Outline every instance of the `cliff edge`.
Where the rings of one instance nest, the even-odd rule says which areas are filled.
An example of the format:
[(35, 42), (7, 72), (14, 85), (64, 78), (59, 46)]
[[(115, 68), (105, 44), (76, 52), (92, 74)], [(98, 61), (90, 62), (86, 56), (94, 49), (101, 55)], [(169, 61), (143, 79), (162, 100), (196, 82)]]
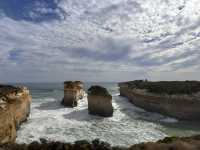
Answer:
[(132, 103), (137, 106), (145, 109), (149, 111), (156, 112), (173, 117), (174, 117), (178, 119), (196, 121), (200, 121), (200, 82), (198, 81), (165, 81), (155, 82), (139, 80), (134, 81), (126, 82), (119, 83), (120, 93), (120, 95), (125, 97), (129, 99), (131, 103)]

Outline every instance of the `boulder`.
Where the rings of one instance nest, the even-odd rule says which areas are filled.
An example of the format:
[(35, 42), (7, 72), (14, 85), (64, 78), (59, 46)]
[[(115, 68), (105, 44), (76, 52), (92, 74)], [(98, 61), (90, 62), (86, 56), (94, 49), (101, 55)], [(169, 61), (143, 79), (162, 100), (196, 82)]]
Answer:
[(5, 85), (0, 85), (0, 144), (10, 143), (15, 142), (16, 134), (16, 129), (19, 128), (20, 124), (26, 120), (30, 112), (31, 97), (27, 88), (23, 87), (16, 87)]
[(88, 106), (89, 114), (102, 116), (105, 117), (109, 117), (113, 115), (112, 97), (109, 93), (106, 88), (99, 86), (93, 86), (88, 89)]
[(64, 97), (61, 103), (63, 104), (61, 105), (72, 107), (76, 107), (78, 103), (78, 100), (83, 98), (84, 96), (84, 88), (83, 90), (84, 86), (83, 83), (80, 81), (67, 81), (65, 82), (64, 83)]

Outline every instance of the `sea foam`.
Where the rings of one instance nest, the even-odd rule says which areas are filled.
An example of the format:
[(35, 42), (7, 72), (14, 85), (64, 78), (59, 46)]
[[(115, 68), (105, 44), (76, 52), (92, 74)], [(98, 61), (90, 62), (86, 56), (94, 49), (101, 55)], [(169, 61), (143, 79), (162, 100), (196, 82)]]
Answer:
[(51, 140), (57, 140), (65, 142), (72, 142), (83, 139), (92, 140), (96, 138), (106, 141), (114, 145), (130, 145), (136, 143), (149, 141), (153, 141), (157, 140), (166, 136), (167, 135), (160, 130), (161, 126), (148, 120), (150, 115), (153, 120), (164, 119), (158, 115), (153, 114), (136, 107), (130, 103), (126, 99), (114, 94), (113, 99), (114, 112), (113, 117), (109, 118), (105, 118), (96, 116), (89, 115), (87, 108), (87, 98), (85, 95), (84, 99), (80, 100), (78, 107), (72, 108), (66, 108), (60, 105), (60, 100), (48, 97), (40, 99), (33, 99), (30, 116), (27, 122), (23, 124), (18, 132), (17, 141), (19, 143), (29, 143), (35, 140), (39, 140), (41, 138), (45, 138)]

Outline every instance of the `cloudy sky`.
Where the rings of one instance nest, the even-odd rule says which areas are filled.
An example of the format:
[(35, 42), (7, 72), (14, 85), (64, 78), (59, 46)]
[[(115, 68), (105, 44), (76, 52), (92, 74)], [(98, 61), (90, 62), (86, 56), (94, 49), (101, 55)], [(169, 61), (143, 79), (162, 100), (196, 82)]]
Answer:
[(199, 0), (0, 0), (0, 82), (54, 82), (66, 80), (105, 81), (118, 81), (149, 78), (151, 80), (200, 80), (200, 4)]

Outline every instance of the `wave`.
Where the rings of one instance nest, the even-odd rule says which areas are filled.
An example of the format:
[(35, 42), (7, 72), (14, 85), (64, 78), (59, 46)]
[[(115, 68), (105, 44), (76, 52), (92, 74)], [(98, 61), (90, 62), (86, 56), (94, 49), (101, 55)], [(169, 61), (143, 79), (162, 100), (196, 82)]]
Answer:
[[(46, 139), (67, 142), (72, 142), (85, 139), (88, 140), (92, 140), (98, 138), (101, 140), (111, 143), (111, 145), (115, 146), (117, 145), (126, 146), (142, 142), (155, 141), (162, 138), (166, 136), (170, 136), (174, 131), (178, 131), (175, 133), (187, 133), (187, 131), (177, 128), (169, 127), (164, 124), (171, 124), (171, 125), (179, 123), (179, 121), (175, 119), (155, 113), (148, 112), (143, 109), (137, 107), (130, 103), (126, 98), (120, 97), (118, 90), (112, 93), (113, 98), (113, 102), (114, 112), (113, 117), (109, 118), (105, 118), (96, 116), (89, 115), (88, 113), (87, 94), (83, 99), (79, 101), (78, 107), (72, 108), (68, 108), (64, 107), (60, 104), (63, 94), (60, 90), (56, 90), (53, 92), (43, 93), (39, 96), (35, 93), (31, 107), (31, 113), (29, 118), (27, 122), (23, 124), (18, 132), (17, 141), (19, 143), (29, 143), (33, 141), (39, 141), (40, 138), (44, 138)], [(197, 132), (192, 130), (192, 133), (196, 133)], [(188, 132), (191, 132), (189, 128)]]
[[(41, 138), (45, 138), (51, 140), (57, 140), (67, 142), (72, 142), (83, 139), (92, 140), (98, 138), (104, 141), (107, 141), (113, 145), (130, 145), (134, 143), (156, 140), (162, 138), (167, 135), (157, 129), (157, 125), (150, 122), (145, 121), (133, 120), (136, 118), (131, 118), (125, 110), (131, 111), (134, 115), (134, 107), (130, 106), (128, 102), (126, 102), (119, 98), (115, 97), (113, 100), (113, 104), (115, 111), (113, 117), (109, 118), (105, 118), (94, 116), (88, 114), (87, 105), (87, 99), (85, 96), (83, 100), (80, 100), (78, 107), (74, 108), (66, 108), (61, 105), (59, 100), (49, 97), (50, 98), (34, 99), (33, 98), (33, 102), (30, 117), (27, 122), (23, 124), (18, 132), (17, 143), (29, 143), (35, 140), (39, 140)], [(122, 106), (119, 102), (124, 103)]]

